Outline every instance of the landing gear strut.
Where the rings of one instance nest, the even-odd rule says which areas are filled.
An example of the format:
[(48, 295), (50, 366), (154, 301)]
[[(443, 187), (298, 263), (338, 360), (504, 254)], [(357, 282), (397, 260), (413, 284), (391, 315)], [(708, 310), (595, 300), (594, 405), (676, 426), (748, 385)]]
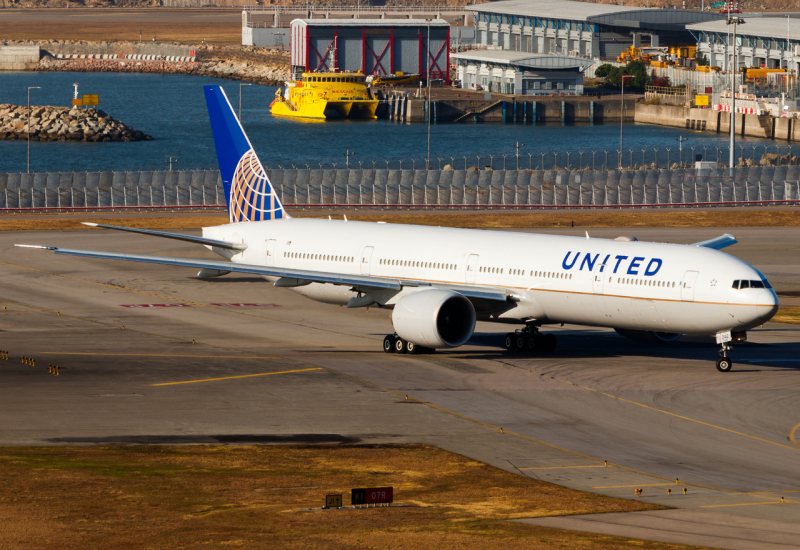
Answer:
[(728, 356), (728, 352), (732, 350), (732, 346), (727, 342), (721, 344), (722, 347), (719, 351), (720, 356), (717, 360), (716, 365), (717, 370), (721, 372), (727, 372), (731, 371), (733, 364), (731, 360)]
[(434, 353), (436, 349), (420, 346), (410, 341), (405, 341), (395, 334), (385, 336), (383, 343), (383, 351), (387, 353), (412, 354), (425, 354)]
[(543, 335), (539, 333), (537, 325), (529, 325), (522, 329), (505, 335), (505, 346), (508, 352), (513, 352), (518, 351), (531, 353), (532, 352), (551, 352), (555, 351), (557, 344), (556, 336), (550, 333)]

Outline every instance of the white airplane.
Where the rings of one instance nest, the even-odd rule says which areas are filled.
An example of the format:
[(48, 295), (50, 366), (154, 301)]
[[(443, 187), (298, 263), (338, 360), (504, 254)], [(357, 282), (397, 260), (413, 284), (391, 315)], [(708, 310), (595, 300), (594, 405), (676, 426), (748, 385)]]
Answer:
[(208, 261), (35, 246), (66, 255), (200, 268), (198, 277), (216, 277), (232, 272), (258, 274), (280, 287), (286, 287), (313, 300), (355, 308), (373, 306), (391, 308), (395, 333), (384, 338), (384, 352), (419, 353), (461, 346), (471, 338), (477, 320), (525, 326), (505, 335), (506, 350), (553, 351), (557, 345), (554, 334), (540, 334), (540, 326), (565, 323), (612, 328), (623, 336), (654, 341), (672, 341), (683, 335), (715, 335), (721, 347), (716, 369), (725, 372), (732, 369), (731, 342), (746, 340), (746, 330), (768, 321), (777, 311), (778, 298), (767, 280), (755, 267), (717, 250), (738, 242), (730, 235), (690, 245), (641, 242), (633, 238), (602, 239), (545, 235), (358, 222), (344, 220), (296, 219), (288, 215), (272, 187), (221, 86), (204, 87), (231, 223), (203, 229), (202, 237), (96, 224), (89, 225), (203, 244), (226, 260)]

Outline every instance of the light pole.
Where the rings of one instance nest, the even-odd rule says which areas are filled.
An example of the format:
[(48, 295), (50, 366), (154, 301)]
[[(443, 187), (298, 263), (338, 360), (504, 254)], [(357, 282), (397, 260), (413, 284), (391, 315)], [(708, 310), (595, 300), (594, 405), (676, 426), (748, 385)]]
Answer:
[(167, 163), (169, 163), (169, 171), (172, 171), (173, 168), (172, 167), (173, 162), (176, 163), (178, 162), (178, 159), (179, 158), (170, 156), (169, 158), (164, 161)]
[(624, 109), (624, 83), (626, 79), (630, 79), (632, 77), (629, 75), (621, 75), (621, 100), (620, 123), (620, 138), (619, 161), (619, 169), (621, 170), (623, 167), (623, 156), (622, 158), (623, 150), (623, 131)]
[(27, 173), (30, 173), (30, 136), (31, 130), (30, 126), (31, 118), (30, 95), (30, 89), (40, 89), (40, 87), (28, 87), (28, 113), (27, 136)]
[(736, 29), (738, 24), (744, 24), (744, 20), (736, 15), (732, 15), (729, 7), (726, 23), (733, 26), (732, 41), (732, 66), (730, 67), (731, 79), (731, 97), (730, 128), (730, 141), (729, 164), (730, 169), (734, 169), (735, 161), (735, 105), (736, 93), (735, 89), (736, 81), (736, 75), (738, 68), (738, 64), (736, 52)]
[(687, 141), (691, 138), (684, 138), (680, 135), (679, 138), (674, 138), (676, 139), (674, 140), (679, 142), (679, 163), (682, 167), (683, 163), (682, 150), (682, 146), (683, 142)]
[(341, 155), (346, 157), (346, 168), (349, 169), (349, 156), (353, 156), (357, 153), (354, 151), (350, 151), (349, 149), (344, 153)]
[(240, 124), (241, 124), (241, 117), (242, 97), (242, 86), (252, 86), (252, 84), (248, 83), (240, 83), (239, 86), (239, 105), (238, 116)]
[(431, 96), (430, 73), (430, 27), (431, 19), (427, 18), (427, 36), (426, 55), (427, 63), (426, 75), (428, 96), (427, 105), (427, 119), (428, 124), (427, 133), (427, 160), (426, 169), (430, 171), (430, 158), (431, 136)]
[(515, 146), (514, 146), (516, 150), (516, 169), (519, 170), (519, 152), (520, 148), (524, 147), (525, 145), (518, 142), (516, 142)]

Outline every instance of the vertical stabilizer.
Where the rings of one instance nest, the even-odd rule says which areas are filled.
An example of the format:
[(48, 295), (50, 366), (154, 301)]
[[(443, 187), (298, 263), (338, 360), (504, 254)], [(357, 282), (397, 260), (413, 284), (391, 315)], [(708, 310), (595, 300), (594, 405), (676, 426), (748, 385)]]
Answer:
[(223, 89), (219, 86), (205, 86), (204, 88), (215, 145), (231, 223), (280, 219), (288, 217), (270, 182), (264, 169), (250, 143)]

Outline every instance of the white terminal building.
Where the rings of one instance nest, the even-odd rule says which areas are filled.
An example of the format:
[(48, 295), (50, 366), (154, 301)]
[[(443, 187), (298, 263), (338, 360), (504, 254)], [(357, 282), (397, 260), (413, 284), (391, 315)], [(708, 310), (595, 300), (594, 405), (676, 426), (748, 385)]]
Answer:
[[(724, 19), (722, 14), (697, 11), (639, 8), (565, 0), (504, 0), (466, 6), (476, 24), (476, 48), (486, 50), (460, 53), (452, 56), (457, 62), (458, 77), (464, 88), (519, 94), (577, 94), (582, 92), (583, 71), (606, 60), (611, 61), (631, 46), (665, 46), (695, 44), (697, 40), (687, 28), (691, 24)], [(558, 61), (558, 57), (566, 57), (572, 61)]]
[(774, 69), (785, 68), (789, 71), (797, 71), (800, 63), (800, 23), (797, 19), (784, 17), (750, 17), (746, 14), (739, 14), (745, 24), (738, 24), (736, 30), (736, 48), (737, 60), (733, 63), (732, 26), (723, 21), (711, 21), (689, 25), (688, 29), (695, 35), (698, 45), (698, 55), (702, 54), (709, 60), (710, 65), (720, 67), (726, 71), (732, 67), (736, 70), (742, 67), (764, 67)]

